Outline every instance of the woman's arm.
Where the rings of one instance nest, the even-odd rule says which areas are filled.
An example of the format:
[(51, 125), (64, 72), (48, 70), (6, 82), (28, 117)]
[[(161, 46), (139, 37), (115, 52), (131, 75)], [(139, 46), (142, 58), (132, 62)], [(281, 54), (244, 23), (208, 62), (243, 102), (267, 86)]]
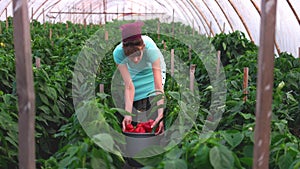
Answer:
[[(129, 72), (126, 64), (120, 64), (118, 65), (117, 65), (120, 72), (122, 76), (125, 86), (124, 92), (125, 108), (126, 111), (131, 113), (132, 111), (133, 102), (134, 98), (135, 89)], [(132, 121), (132, 116), (129, 116), (125, 115), (124, 118), (123, 123), (122, 121), (123, 130), (125, 130), (125, 126)]]
[[(164, 92), (162, 84), (162, 79), (160, 63), (160, 59), (158, 59), (152, 63), (152, 68), (154, 79), (155, 87), (156, 92), (157, 90), (157, 94), (163, 94)], [(152, 127), (154, 127), (156, 123), (157, 123), (163, 118), (163, 114), (164, 108), (159, 108), (158, 111), (158, 115)], [(163, 123), (162, 121), (159, 125), (159, 131), (156, 133), (160, 133), (163, 132)], [(162, 99), (160, 99), (157, 103), (158, 106), (164, 104), (164, 100)]]

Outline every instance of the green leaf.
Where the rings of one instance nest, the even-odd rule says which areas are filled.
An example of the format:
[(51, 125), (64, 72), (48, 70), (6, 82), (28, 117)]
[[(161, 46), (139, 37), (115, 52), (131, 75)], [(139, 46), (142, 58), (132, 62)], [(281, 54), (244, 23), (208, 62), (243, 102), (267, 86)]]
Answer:
[(59, 162), (59, 168), (71, 168), (67, 166), (69, 166), (69, 165), (73, 163), (73, 162), (78, 160), (78, 158), (76, 157), (67, 157), (65, 158)]
[(79, 150), (77, 146), (71, 146), (73, 147), (69, 147), (67, 150), (66, 154), (71, 157), (72, 156), (74, 156), (78, 151)]
[(48, 96), (46, 96), (43, 94), (40, 93), (38, 94), (41, 100), (44, 104), (49, 105), (49, 101), (47, 97)]
[(300, 159), (299, 159), (295, 161), (289, 166), (289, 168), (287, 169), (299, 169), (300, 167)]
[(168, 91), (170, 92), (167, 93), (172, 97), (177, 100), (180, 100), (180, 96), (179, 92)]
[(45, 90), (47, 91), (45, 91), (48, 97), (55, 101), (57, 100), (57, 93), (55, 89), (51, 87), (47, 87)]
[(98, 134), (94, 136), (93, 137), (93, 142), (94, 140), (96, 144), (109, 151), (114, 152), (114, 141), (111, 135), (110, 135), (106, 133), (101, 133), (99, 134)]
[(43, 106), (39, 106), (38, 109), (41, 110), (46, 114), (50, 115), (51, 113), (51, 111), (48, 106), (42, 105)]
[(255, 119), (255, 116), (253, 114), (245, 113), (240, 113), (242, 112), (238, 113), (242, 116), (243, 116), (243, 118), (247, 120), (250, 119)]
[(165, 157), (168, 159), (172, 160), (179, 159), (183, 152), (183, 150), (178, 148), (179, 147), (177, 147), (173, 148), (170, 152), (167, 153)]
[(291, 102), (296, 102), (297, 103), (296, 99), (294, 98), (292, 94), (288, 93), (286, 93), (287, 97), (287, 99), (293, 101)]
[(137, 153), (134, 157), (135, 160), (142, 164), (146, 166), (146, 165), (153, 166), (157, 165), (163, 160), (163, 156), (165, 152), (165, 149), (163, 147), (159, 146), (150, 146)]
[(194, 163), (200, 168), (211, 169), (212, 167), (210, 163), (209, 162), (209, 151), (210, 151), (209, 147), (205, 144), (199, 148), (195, 155)]
[(280, 169), (286, 169), (290, 167), (293, 162), (293, 160), (292, 156), (288, 153), (285, 154), (280, 157), (278, 162), (279, 166)]
[(251, 157), (242, 157), (244, 158), (240, 158), (240, 162), (245, 165), (249, 167), (252, 167), (253, 162), (253, 158)]
[(244, 137), (244, 135), (238, 131), (224, 131), (226, 132), (221, 132), (221, 134), (228, 144), (230, 144), (232, 149), (233, 149), (237, 146), (243, 141)]
[(107, 168), (106, 162), (103, 160), (104, 159), (92, 157), (91, 160), (91, 165), (93, 169), (96, 169)]
[(181, 159), (174, 159), (176, 160), (164, 161), (164, 169), (187, 169), (187, 166), (186, 161), (185, 161)]
[(234, 158), (231, 151), (226, 147), (222, 145), (220, 145), (213, 147), (210, 151), (210, 162), (214, 168), (215, 169), (232, 169), (234, 166)]
[(116, 111), (123, 115), (135, 116), (136, 115), (129, 112), (126, 111), (126, 110), (119, 108), (111, 108), (111, 110)]
[(223, 42), (222, 45), (223, 49), (226, 50), (226, 46), (227, 47), (225, 42)]

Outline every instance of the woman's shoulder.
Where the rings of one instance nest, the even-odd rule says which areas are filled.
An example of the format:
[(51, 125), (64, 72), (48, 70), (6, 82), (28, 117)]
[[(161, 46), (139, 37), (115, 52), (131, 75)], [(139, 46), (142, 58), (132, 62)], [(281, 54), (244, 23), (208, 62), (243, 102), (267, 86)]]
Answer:
[(114, 52), (118, 52), (123, 50), (122, 46), (122, 42), (120, 43), (115, 47)]
[(156, 43), (154, 42), (152, 38), (146, 35), (142, 35), (142, 38), (146, 46), (146, 48), (156, 47)]

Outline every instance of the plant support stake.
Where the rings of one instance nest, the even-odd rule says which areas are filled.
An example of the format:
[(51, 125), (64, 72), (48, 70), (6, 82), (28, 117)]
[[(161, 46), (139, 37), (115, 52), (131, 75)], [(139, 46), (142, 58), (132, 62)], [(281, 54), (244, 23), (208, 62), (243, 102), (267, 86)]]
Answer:
[(13, 0), (13, 16), (14, 34), (13, 32), (14, 40), (14, 44), (16, 59), (16, 80), (17, 84), (18, 106), (18, 131), (19, 129), (18, 138), (18, 151), (19, 169), (35, 169), (35, 139), (34, 135), (35, 127), (35, 96), (33, 82), (32, 60), (31, 51), (31, 46), (30, 25), (28, 11), (27, 0)]
[(269, 156), (270, 134), (270, 124), (272, 113), (272, 93), (273, 89), (274, 55), (275, 29), (276, 21), (276, 12), (277, 0), (263, 0), (261, 5), (262, 9), (261, 18), (259, 51), (258, 64), (258, 78), (257, 83), (256, 106), (256, 116), (254, 136), (254, 150), (253, 169), (269, 169)]
[(217, 52), (217, 64), (216, 71), (217, 69), (217, 73), (218, 75), (220, 70), (221, 58), (220, 60), (221, 56), (221, 52), (219, 49)]
[(104, 93), (104, 84), (100, 84), (99, 87), (99, 89), (100, 93)]
[(194, 82), (195, 78), (194, 74), (195, 72), (196, 64), (192, 64), (190, 67), (190, 89), (193, 94), (194, 92)]
[(174, 72), (174, 49), (171, 49), (171, 75), (173, 78)]
[(36, 68), (38, 68), (39, 69), (41, 65), (41, 59), (40, 58), (36, 58)]
[(243, 92), (244, 96), (243, 100), (245, 103), (247, 99), (248, 89), (248, 75), (249, 69), (250, 68), (246, 67), (244, 69), (243, 87)]
[(105, 30), (105, 41), (108, 41), (108, 35), (109, 35), (107, 30), (106, 32)]

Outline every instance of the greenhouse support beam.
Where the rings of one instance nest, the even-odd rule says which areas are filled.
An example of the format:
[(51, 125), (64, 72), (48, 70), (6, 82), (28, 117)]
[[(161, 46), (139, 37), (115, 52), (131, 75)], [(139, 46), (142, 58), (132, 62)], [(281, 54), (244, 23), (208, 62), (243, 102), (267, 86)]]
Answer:
[(210, 25), (210, 23), (204, 14), (200, 9), (195, 3), (193, 0), (190, 0), (191, 4), (192, 2), (193, 7), (195, 7), (195, 8), (204, 20), (207, 26), (208, 27), (209, 27), (211, 32), (209, 32), (208, 37), (211, 33), (213, 37), (214, 35), (215, 37), (215, 33), (211, 30)]
[(229, 2), (233, 8), (240, 19), (246, 30), (249, 36), (251, 41), (254, 42), (254, 39), (250, 31), (250, 30), (241, 14), (238, 9), (232, 1), (233, 0), (229, 0)]
[(31, 45), (30, 26), (28, 14), (27, 0), (13, 0), (13, 16), (14, 34), (13, 32), (14, 40), (14, 44), (16, 59), (16, 78), (17, 84), (18, 106), (18, 128), (19, 132), (18, 139), (19, 147), (18, 151), (19, 169), (35, 169), (35, 140), (34, 136), (35, 126), (35, 98), (33, 82), (32, 60), (31, 51)]
[(204, 4), (209, 11), (211, 15), (212, 15), (220, 30), (221, 33), (222, 29), (219, 22), (218, 21), (218, 20), (214, 14), (214, 12), (212, 11), (207, 3), (208, 2), (203, 1)]
[(220, 3), (216, 0), (215, 1), (217, 5), (218, 5), (224, 16), (229, 24), (229, 25), (233, 33), (234, 31), (234, 29), (232, 24), (230, 20), (228, 14), (227, 16), (227, 11), (226, 13), (222, 7), (221, 7)]
[[(291, 0), (287, 0), (287, 2), (292, 11), (296, 18), (300, 26), (300, 19), (296, 11), (290, 1)], [(299, 9), (298, 8), (298, 10), (299, 10)]]
[(0, 16), (2, 16), (2, 14), (6, 11), (7, 11), (8, 6), (9, 6), (12, 1), (11, 1), (8, 3), (7, 4), (5, 7), (6, 8), (2, 8), (4, 9), (0, 12)]
[[(258, 5), (257, 4), (254, 0), (251, 0), (252, 3), (259, 14), (261, 17), (261, 10), (260, 10)], [(281, 53), (280, 48), (276, 40), (276, 39), (275, 37), (274, 43), (278, 54), (280, 54)]]
[(88, 15), (97, 14), (117, 14), (130, 15), (137, 14), (146, 15), (161, 14), (167, 14), (165, 13), (161, 13), (153, 12), (155, 13), (149, 12), (137, 12), (139, 13), (131, 12), (122, 12), (124, 13), (116, 12), (79, 12), (81, 11), (75, 12), (69, 12), (63, 11), (59, 12), (55, 11), (57, 12), (48, 12), (51, 14), (60, 14), (58, 15), (63, 14), (90, 14)]
[(275, 34), (276, 16), (276, 12), (277, 0), (262, 0), (262, 10), (260, 32), (259, 56), (258, 59), (258, 77), (257, 84), (256, 105), (256, 109), (255, 116), (256, 114), (254, 137), (254, 150), (253, 169), (265, 169), (269, 168), (269, 151), (271, 127), (270, 126), (272, 114), (272, 96), (273, 90), (274, 68), (274, 48)]

